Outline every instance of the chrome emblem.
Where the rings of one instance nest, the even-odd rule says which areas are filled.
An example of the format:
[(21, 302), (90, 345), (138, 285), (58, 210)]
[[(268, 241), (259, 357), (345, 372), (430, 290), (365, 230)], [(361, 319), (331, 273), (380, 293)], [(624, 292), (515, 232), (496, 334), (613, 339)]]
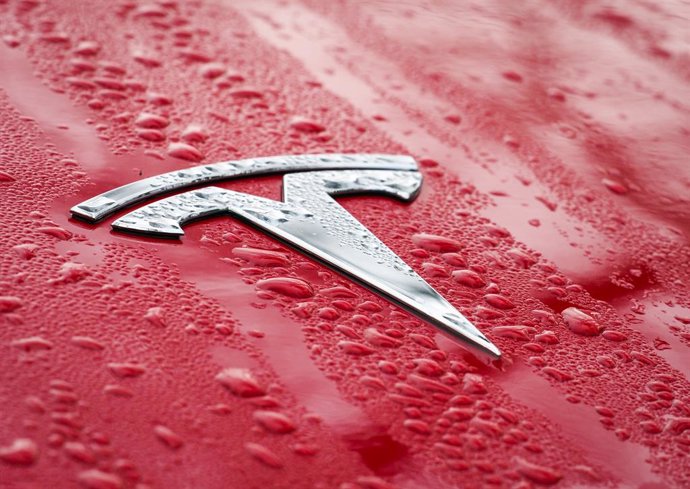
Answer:
[(179, 237), (183, 235), (182, 225), (189, 221), (213, 215), (228, 214), (239, 218), (348, 276), (465, 343), (471, 350), (498, 359), (501, 352), (482, 333), (381, 241), (334, 200), (333, 196), (367, 193), (383, 194), (410, 202), (417, 196), (422, 184), (422, 176), (414, 159), (410, 156), (367, 154), (326, 154), (270, 157), (224, 162), (179, 170), (144, 179), (109, 191), (81, 203), (70, 209), (74, 216), (94, 223), (136, 202), (188, 187), (223, 180), (276, 173), (286, 173), (283, 178), (283, 202), (276, 201), (212, 186), (190, 190), (152, 203), (137, 209), (114, 221), (112, 225), (116, 230), (154, 235)]

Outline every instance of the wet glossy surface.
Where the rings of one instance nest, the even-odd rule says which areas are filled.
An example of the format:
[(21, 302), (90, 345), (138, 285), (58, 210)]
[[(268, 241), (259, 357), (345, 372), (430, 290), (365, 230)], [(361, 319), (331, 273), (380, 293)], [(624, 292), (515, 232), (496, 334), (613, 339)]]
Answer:
[[(276, 0), (179, 2), (53, 2), (0, 0), (0, 197), (3, 207), (0, 247), (0, 480), (9, 487), (337, 487), (341, 488), (562, 487), (684, 488), (689, 482), (690, 413), (689, 170), (688, 6), (682, 2), (475, 2), (280, 2)], [(413, 155), (421, 163), (426, 185), (412, 205), (380, 197), (342, 197), (339, 202), (494, 341), (505, 355), (499, 367), (487, 367), (445, 336), (362, 288), (235, 220), (219, 219), (190, 224), (181, 244), (109, 232), (110, 218), (98, 227), (69, 218), (69, 208), (94, 195), (136, 180), (205, 163), (270, 155), (361, 151)], [(279, 201), (281, 178), (264, 177), (223, 184), (229, 189)]]

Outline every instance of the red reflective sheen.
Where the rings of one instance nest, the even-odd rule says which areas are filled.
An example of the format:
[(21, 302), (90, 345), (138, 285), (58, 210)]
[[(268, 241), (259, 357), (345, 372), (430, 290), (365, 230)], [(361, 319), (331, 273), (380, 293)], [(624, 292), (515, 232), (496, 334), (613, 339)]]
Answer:
[[(460, 2), (220, 0), (140, 2), (0, 0), (0, 407), (0, 483), (1, 487), (172, 488), (283, 487), (287, 488), (630, 487), (654, 489), (690, 486), (690, 293), (689, 52), (686, 3), (612, 1)], [(421, 195), (410, 205), (375, 195), (341, 198), (340, 203), (385, 242), (499, 346), (503, 360), (487, 365), (444, 334), (332, 271), (235, 220), (219, 217), (190, 224), (182, 240), (161, 240), (111, 232), (112, 217), (95, 226), (69, 218), (69, 207), (108, 189), (160, 173), (233, 158), (325, 152), (394, 153), (415, 155), (425, 177)], [(279, 200), (281, 177), (271, 176), (220, 184), (239, 191)]]

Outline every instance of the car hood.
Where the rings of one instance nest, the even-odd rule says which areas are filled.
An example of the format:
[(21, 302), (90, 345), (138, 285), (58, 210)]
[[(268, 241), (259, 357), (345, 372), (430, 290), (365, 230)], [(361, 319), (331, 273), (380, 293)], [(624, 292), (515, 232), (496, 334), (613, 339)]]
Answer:
[[(0, 477), (5, 487), (180, 488), (274, 487), (350, 489), (492, 487), (684, 487), (689, 483), (690, 395), (688, 348), (690, 317), (690, 203), (687, 6), (589, 2), (425, 2), (137, 1), (46, 2), (0, 1), (0, 251), (0, 405)], [(189, 223), (179, 240), (123, 233), (110, 226), (133, 208), (91, 223), (74, 217), (69, 209), (106, 191), (153, 176), (224, 162), (271, 156), (373, 154), (412, 155), (422, 177), (415, 199), (376, 194), (336, 196), (338, 203), (456, 309), (502, 353), (499, 360), (477, 353), (418, 314), (248, 222), (224, 215)], [(282, 172), (213, 182), (218, 188), (280, 202), (284, 188)]]

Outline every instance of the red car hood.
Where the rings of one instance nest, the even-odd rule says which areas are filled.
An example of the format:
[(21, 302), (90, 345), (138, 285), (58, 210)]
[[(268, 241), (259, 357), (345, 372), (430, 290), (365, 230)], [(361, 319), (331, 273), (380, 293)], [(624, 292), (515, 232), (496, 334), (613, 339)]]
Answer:
[[(655, 489), (690, 485), (689, 324), (690, 234), (690, 69), (687, 4), (589, 1), (481, 2), (160, 1), (154, 2), (0, 0), (0, 373), (0, 483), (1, 487), (174, 488), (301, 488), (610, 487)], [(221, 217), (190, 224), (181, 240), (146, 238), (110, 231), (114, 218), (93, 225), (70, 217), (70, 207), (114, 187), (177, 169), (248, 157), (313, 153), (385, 153), (414, 155), (425, 178), (420, 196), (410, 204), (375, 195), (339, 198), (339, 202), (457, 308), (503, 352), (500, 361), (487, 363), (430, 325), (352, 281), (237, 220)], [(220, 183), (221, 187), (279, 200), (279, 175)], [(458, 270), (470, 270), (479, 283), (458, 280)]]

